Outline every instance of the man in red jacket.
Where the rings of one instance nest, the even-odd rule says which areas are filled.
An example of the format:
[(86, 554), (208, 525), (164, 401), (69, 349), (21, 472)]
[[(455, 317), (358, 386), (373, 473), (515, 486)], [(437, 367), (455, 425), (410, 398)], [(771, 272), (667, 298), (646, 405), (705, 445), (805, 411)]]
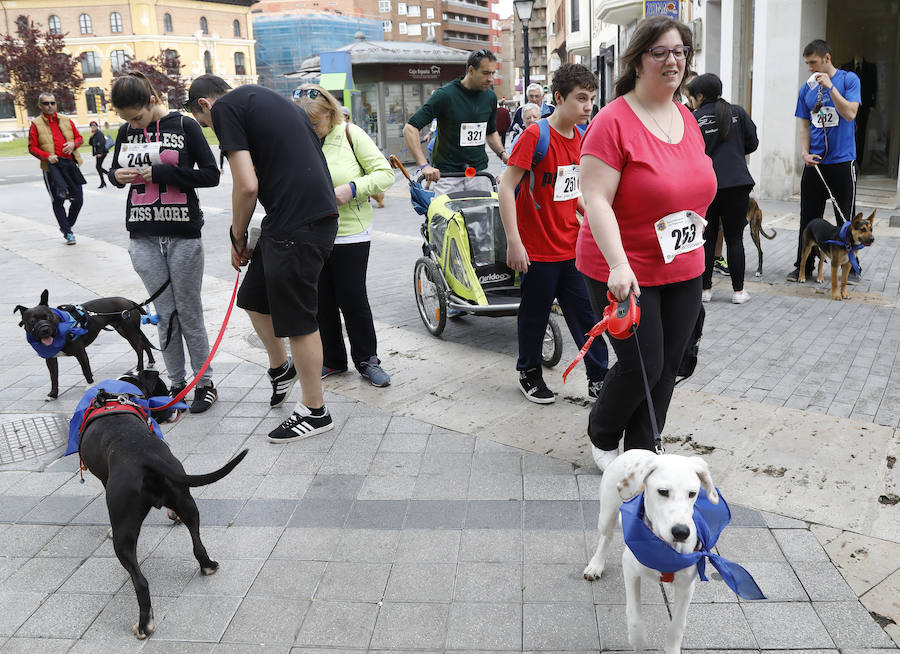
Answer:
[[(68, 245), (74, 245), (76, 241), (72, 230), (83, 203), (83, 192), (81, 187), (86, 181), (79, 168), (81, 160), (77, 150), (83, 143), (83, 139), (72, 121), (66, 117), (57, 115), (57, 104), (53, 94), (45, 93), (39, 96), (39, 104), (42, 114), (32, 121), (29, 134), (29, 153), (40, 160), (46, 187), (51, 197), (53, 210), (61, 231)], [(69, 208), (67, 213), (64, 204), (69, 199)]]
[(512, 118), (509, 110), (505, 104), (507, 98), (503, 97), (498, 105), (496, 121), (496, 128), (504, 148), (505, 150), (507, 135), (511, 126)]

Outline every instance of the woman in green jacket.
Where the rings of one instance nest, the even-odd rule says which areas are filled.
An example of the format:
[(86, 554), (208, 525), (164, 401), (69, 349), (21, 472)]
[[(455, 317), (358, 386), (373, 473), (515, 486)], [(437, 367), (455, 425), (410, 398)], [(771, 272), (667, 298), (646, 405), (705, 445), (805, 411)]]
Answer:
[(388, 162), (365, 131), (351, 122), (345, 122), (340, 105), (329, 92), (319, 85), (307, 84), (294, 91), (294, 100), (308, 115), (322, 143), (322, 147), (331, 175), (339, 211), (339, 227), (334, 247), (321, 272), (318, 289), (318, 323), (323, 346), (322, 378), (348, 370), (348, 359), (341, 329), (342, 313), (350, 344), (350, 357), (357, 370), (375, 386), (382, 387), (390, 384), (390, 377), (383, 369), (377, 354), (377, 340), (366, 288), (366, 277), (372, 231), (372, 210), (368, 197), (383, 192), (393, 184), (394, 176)]

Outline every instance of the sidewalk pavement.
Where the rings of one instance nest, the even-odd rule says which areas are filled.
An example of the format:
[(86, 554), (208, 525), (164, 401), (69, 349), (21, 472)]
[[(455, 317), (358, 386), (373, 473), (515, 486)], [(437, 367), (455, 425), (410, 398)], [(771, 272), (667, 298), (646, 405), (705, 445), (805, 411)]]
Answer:
[[(585, 454), (583, 377), (548, 411), (528, 405), (509, 384), (510, 357), (380, 324), (378, 331), (396, 383), (388, 389), (373, 389), (352, 373), (328, 380), (326, 400), (337, 424), (334, 431), (292, 444), (270, 445), (263, 436), (291, 410), (268, 408), (269, 385), (245, 317), (236, 312), (213, 370), (221, 399), (207, 414), (186, 417), (166, 431), (167, 441), (190, 473), (213, 470), (245, 446), (251, 452), (229, 477), (196, 491), (205, 545), (222, 568), (212, 577), (201, 577), (184, 527), (170, 525), (161, 510), (150, 513), (138, 547), (154, 603), (158, 631), (142, 644), (130, 634), (138, 610), (130, 582), (112, 552), (101, 485), (89, 473), (80, 485), (76, 461), (30, 433), (14, 432), (24, 446), (48, 453), (0, 467), (0, 651), (294, 652), (319, 651), (610, 651), (627, 650), (621, 570), (615, 552), (601, 582), (587, 583), (580, 574), (595, 546), (599, 475)], [(896, 650), (900, 567), (896, 490), (897, 429), (877, 421), (891, 389), (886, 380), (868, 418), (830, 416), (815, 403), (796, 409), (745, 395), (759, 383), (740, 384), (756, 360), (767, 371), (785, 367), (777, 383), (807, 366), (822, 366), (798, 339), (785, 344), (786, 325), (799, 321), (822, 336), (840, 334), (849, 319), (881, 334), (868, 365), (893, 367), (896, 348), (896, 294), (887, 293), (894, 264), (888, 264), (878, 299), (837, 304), (774, 280), (796, 231), (763, 246), (773, 265), (747, 306), (711, 303), (699, 372), (675, 396), (667, 429), (669, 451), (704, 454), (735, 516), (716, 549), (750, 570), (770, 599), (759, 602), (740, 601), (718, 580), (698, 585), (685, 636), (685, 650), (700, 652), (794, 651), (880, 654)], [(16, 304), (32, 305), (43, 288), (51, 289), (51, 303), (111, 294), (145, 297), (122, 250), (81, 236), (77, 248), (49, 248), (53, 230), (6, 214), (0, 278), (6, 289), (0, 308), (8, 317)], [(0, 412), (7, 443), (14, 442), (8, 424), (68, 416), (86, 386), (73, 359), (60, 360), (60, 399), (44, 401), (49, 382), (44, 365), (31, 353), (13, 319), (0, 324)], [(121, 339), (104, 333), (89, 350), (96, 380), (114, 377), (133, 366), (135, 356)], [(670, 592), (662, 585), (644, 584), (643, 595), (653, 645), (661, 645)], [(205, 297), (228, 298), (231, 283), (205, 279)], [(872, 284), (877, 284), (880, 257), (891, 258), (890, 244), (871, 256)], [(781, 388), (795, 390), (817, 378), (811, 369)], [(220, 325), (224, 307), (207, 307), (207, 324)], [(735, 339), (764, 344), (734, 352)], [(729, 375), (733, 378), (720, 390), (705, 387)], [(563, 388), (556, 370), (550, 386)], [(875, 393), (865, 382), (857, 394)]]

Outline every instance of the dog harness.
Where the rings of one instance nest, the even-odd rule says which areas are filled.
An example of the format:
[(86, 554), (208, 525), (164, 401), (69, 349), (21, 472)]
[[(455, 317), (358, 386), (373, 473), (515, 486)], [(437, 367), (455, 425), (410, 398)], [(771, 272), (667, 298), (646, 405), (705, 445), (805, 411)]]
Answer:
[(57, 356), (66, 344), (87, 333), (87, 330), (80, 326), (74, 317), (66, 311), (51, 307), (50, 309), (60, 320), (57, 326), (57, 330), (52, 342), (50, 345), (45, 345), (38, 339), (26, 332), (26, 340), (41, 358), (48, 359)]
[(840, 228), (839, 237), (840, 240), (827, 240), (824, 244), (832, 244), (841, 246), (847, 251), (849, 261), (854, 271), (859, 275), (862, 273), (855, 252), (865, 247), (864, 243), (853, 243), (850, 232), (851, 222), (845, 221)]
[(764, 595), (748, 571), (739, 565), (711, 552), (721, 532), (730, 521), (731, 514), (727, 504), (720, 493), (718, 504), (712, 504), (707, 497), (705, 490), (701, 488), (694, 507), (693, 516), (698, 538), (698, 549), (688, 554), (679, 553), (666, 542), (657, 536), (644, 521), (644, 492), (622, 504), (620, 510), (625, 543), (642, 565), (666, 574), (696, 565), (701, 581), (708, 581), (705, 571), (707, 558), (711, 562), (727, 585), (744, 600), (765, 599)]

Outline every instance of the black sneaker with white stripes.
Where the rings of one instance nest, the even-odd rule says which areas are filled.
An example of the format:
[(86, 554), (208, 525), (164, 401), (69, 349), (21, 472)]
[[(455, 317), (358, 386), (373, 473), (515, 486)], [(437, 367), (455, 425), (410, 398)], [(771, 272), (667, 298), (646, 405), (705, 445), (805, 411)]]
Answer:
[(555, 402), (555, 395), (546, 385), (542, 377), (541, 368), (534, 368), (524, 371), (520, 371), (518, 383), (519, 387), (523, 394), (529, 401), (540, 404), (549, 404)]
[(275, 443), (283, 443), (292, 442), (331, 430), (335, 426), (326, 406), (316, 409), (310, 409), (298, 402), (293, 413), (283, 422), (268, 434), (268, 441)]
[(289, 357), (286, 362), (277, 368), (269, 369), (268, 372), (273, 391), (270, 400), (270, 407), (276, 407), (284, 403), (297, 379), (297, 374), (291, 358)]

